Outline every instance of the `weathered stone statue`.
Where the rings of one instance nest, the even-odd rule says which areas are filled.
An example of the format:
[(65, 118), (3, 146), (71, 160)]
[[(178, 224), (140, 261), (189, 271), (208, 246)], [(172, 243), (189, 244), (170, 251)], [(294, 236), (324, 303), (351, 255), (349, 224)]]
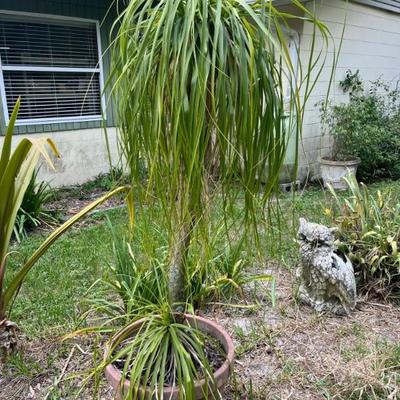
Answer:
[(319, 312), (330, 312), (341, 315), (347, 315), (355, 308), (356, 300), (356, 288), (354, 272), (352, 264), (346, 255), (337, 250), (334, 244), (334, 228), (329, 228), (325, 226), (314, 223), (307, 222), (304, 218), (300, 218), (300, 226), (298, 232), (298, 240), (302, 260), (297, 271), (297, 277), (299, 278), (300, 284), (298, 291), (298, 298)]

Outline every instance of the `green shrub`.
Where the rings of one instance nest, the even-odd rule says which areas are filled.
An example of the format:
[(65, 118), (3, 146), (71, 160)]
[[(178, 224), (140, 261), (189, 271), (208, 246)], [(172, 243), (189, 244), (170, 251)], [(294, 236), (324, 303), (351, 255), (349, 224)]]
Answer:
[(211, 252), (212, 255), (209, 260), (202, 260), (198, 255), (190, 259), (188, 265), (188, 284), (186, 288), (186, 294), (187, 302), (191, 304), (195, 309), (200, 308), (209, 302), (235, 303), (241, 297), (243, 297), (244, 289), (252, 287), (256, 287), (260, 286), (260, 290), (265, 289), (261, 282), (270, 282), (270, 295), (272, 303), (274, 303), (274, 279), (272, 275), (263, 273), (259, 274), (253, 271), (252, 264), (252, 259), (243, 239), (235, 243), (227, 243), (220, 247), (216, 243), (212, 245)]
[(92, 191), (96, 189), (100, 189), (106, 191), (110, 190), (121, 184), (127, 184), (129, 180), (122, 167), (118, 166), (112, 166), (109, 172), (105, 173), (100, 173), (93, 179), (83, 184), (79, 187), (84, 191)]
[(14, 228), (14, 236), (19, 243), (24, 238), (25, 238), (30, 230), (44, 223), (49, 223), (57, 221), (52, 214), (51, 211), (45, 210), (44, 206), (47, 201), (53, 196), (48, 183), (43, 181), (39, 182), (37, 178), (38, 174), (38, 170), (35, 170), (28, 185), (16, 217)]
[(400, 179), (400, 88), (391, 89), (387, 84), (380, 80), (374, 81), (367, 89), (355, 73), (340, 83), (345, 91), (349, 90), (349, 102), (336, 105), (322, 106), (322, 121), (329, 129), (334, 138), (333, 152), (332, 157), (337, 160), (346, 160), (357, 156), (362, 160), (358, 170), (359, 180), (368, 181), (384, 178)]
[(338, 235), (341, 249), (350, 256), (354, 266), (359, 291), (386, 298), (399, 299), (400, 295), (400, 201), (393, 196), (391, 192), (384, 192), (378, 191), (375, 195), (370, 193), (365, 185), (358, 186), (356, 180), (348, 180), (351, 195), (343, 199), (339, 198), (331, 188), (338, 206), (339, 214), (334, 214), (333, 221), (339, 228)]

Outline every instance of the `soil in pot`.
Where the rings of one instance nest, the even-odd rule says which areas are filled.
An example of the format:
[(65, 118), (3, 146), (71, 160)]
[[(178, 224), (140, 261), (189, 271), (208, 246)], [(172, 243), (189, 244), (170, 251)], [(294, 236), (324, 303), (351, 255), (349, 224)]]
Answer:
[[(165, 314), (146, 318), (132, 322), (115, 335), (106, 350), (107, 359), (113, 354), (116, 347), (125, 340), (129, 340), (123, 350), (116, 355), (127, 360), (136, 360), (126, 367), (131, 366), (131, 378), (127, 379), (115, 365), (109, 363), (104, 370), (107, 379), (116, 392), (116, 398), (121, 399), (126, 393), (134, 391), (134, 399), (157, 398), (155, 390), (162, 392), (162, 396), (171, 400), (180, 400), (183, 395), (189, 395), (188, 399), (207, 400), (220, 398), (219, 391), (227, 383), (231, 370), (234, 357), (234, 345), (228, 333), (214, 321), (198, 316), (187, 314), (182, 314), (179, 319), (171, 318), (170, 314)], [(172, 386), (166, 383), (166, 377), (169, 373), (174, 377)], [(153, 371), (152, 385), (148, 385), (149, 376)], [(139, 351), (134, 349), (147, 349), (147, 351)], [(126, 354), (130, 354), (130, 358), (125, 358)], [(205, 371), (201, 371), (200, 364)], [(187, 351), (182, 351), (183, 346)]]
[[(201, 336), (202, 346), (204, 353), (211, 371), (216, 371), (222, 366), (226, 359), (226, 355), (224, 350), (218, 340), (207, 334), (199, 332)], [(173, 365), (172, 348), (169, 349), (167, 360), (168, 358), (167, 364), (169, 367), (166, 372), (164, 379), (164, 386), (167, 387), (176, 384), (176, 378), (174, 375)], [(197, 369), (197, 379), (200, 380), (205, 378), (205, 372), (198, 358), (192, 349), (187, 346), (184, 346), (189, 353), (193, 362)], [(116, 360), (112, 363), (122, 374), (128, 357), (124, 357)], [(131, 376), (131, 370), (136, 358), (136, 354), (133, 354), (124, 378), (129, 380)], [(122, 342), (115, 350), (113, 354), (117, 354), (121, 349), (129, 345), (133, 339), (131, 338)], [(146, 386), (151, 386), (150, 377), (147, 382), (141, 382), (141, 385)]]

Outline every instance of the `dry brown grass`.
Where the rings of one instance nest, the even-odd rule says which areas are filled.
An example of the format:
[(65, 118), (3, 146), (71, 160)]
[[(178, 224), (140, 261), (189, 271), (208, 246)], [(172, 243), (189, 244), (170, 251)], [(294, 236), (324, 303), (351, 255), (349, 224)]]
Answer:
[[(296, 303), (292, 295), (292, 277), (286, 270), (274, 268), (273, 272), (277, 279), (277, 303), (274, 309), (261, 293), (257, 293), (264, 302), (257, 310), (248, 310), (226, 307), (210, 307), (205, 314), (217, 320), (229, 330), (235, 341), (238, 355), (235, 364), (235, 375), (224, 395), (224, 400), (281, 399), (297, 399), (301, 400), (334, 399), (342, 400), (359, 399), (400, 399), (400, 310), (392, 305), (359, 301), (357, 311), (347, 318), (318, 315), (307, 307)], [(4, 368), (0, 376), (0, 400), (23, 400), (28, 399), (41, 400), (72, 399), (87, 369), (91, 367), (94, 355), (101, 356), (102, 348), (97, 340), (81, 340), (62, 344), (57, 340), (42, 342), (26, 343), (23, 356)], [(112, 392), (105, 382), (100, 389), (99, 399), (112, 399)], [(89, 385), (78, 398), (84, 400), (93, 398), (93, 387)], [(253, 299), (249, 293), (246, 300), (250, 303)]]
[[(359, 399), (400, 399), (400, 310), (389, 304), (375, 304), (360, 300), (356, 311), (349, 317), (335, 317), (318, 315), (306, 306), (296, 304), (292, 296), (292, 277), (287, 271), (275, 269), (274, 273), (277, 278), (277, 305), (275, 309), (263, 306), (253, 315), (240, 315), (239, 324), (246, 327), (247, 335), (237, 328), (238, 315), (230, 315), (221, 310), (217, 318), (226, 326), (238, 342), (245, 342), (253, 337), (255, 343), (251, 351), (239, 357), (235, 366), (236, 378), (236, 390), (230, 390), (227, 399)], [(253, 331), (260, 332), (260, 325), (263, 335), (254, 334)]]

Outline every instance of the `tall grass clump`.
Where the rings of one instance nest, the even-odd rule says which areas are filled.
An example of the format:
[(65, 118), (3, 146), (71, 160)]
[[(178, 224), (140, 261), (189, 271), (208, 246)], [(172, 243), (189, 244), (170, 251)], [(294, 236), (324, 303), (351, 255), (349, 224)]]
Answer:
[(355, 270), (359, 291), (375, 296), (396, 300), (400, 300), (400, 202), (394, 193), (387, 191), (379, 191), (375, 194), (371, 193), (365, 185), (358, 185), (355, 179), (348, 180), (350, 195), (344, 198), (338, 197), (332, 189), (339, 211), (335, 216), (334, 221), (339, 229), (338, 235), (341, 247), (351, 258)]

